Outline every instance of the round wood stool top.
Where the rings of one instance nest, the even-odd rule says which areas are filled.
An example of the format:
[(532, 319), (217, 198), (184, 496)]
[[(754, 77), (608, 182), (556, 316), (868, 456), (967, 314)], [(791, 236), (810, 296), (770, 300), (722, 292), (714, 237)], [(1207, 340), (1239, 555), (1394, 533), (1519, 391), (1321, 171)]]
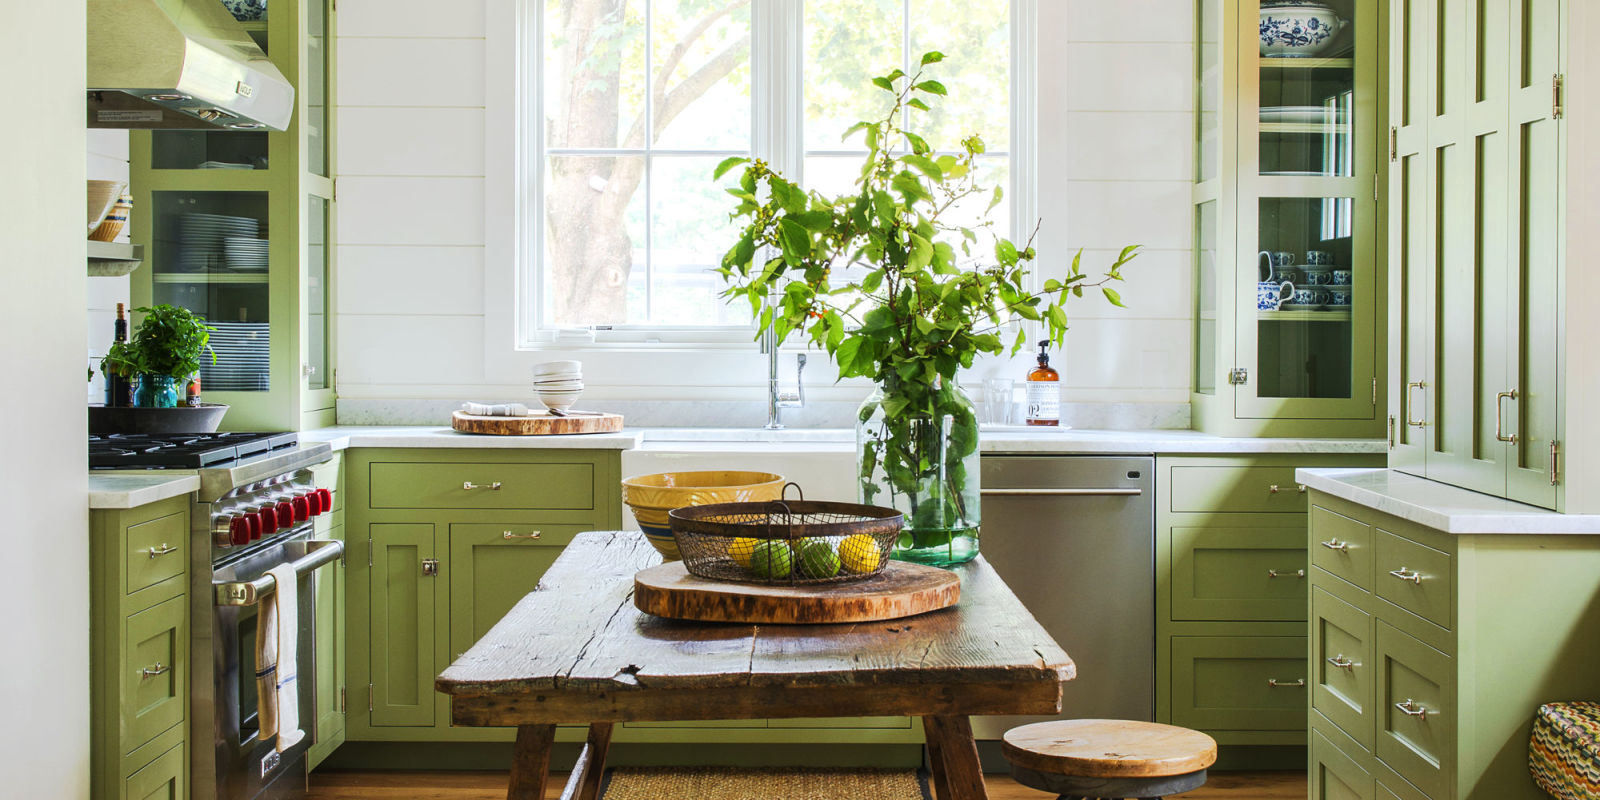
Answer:
[(1088, 719), (1044, 722), (1013, 728), (1003, 735), (1003, 753), (1012, 764), (1041, 772), (1096, 778), (1133, 778), (1175, 776), (1207, 769), (1216, 761), (1217, 743), (1206, 734), (1175, 726), (1137, 721)]

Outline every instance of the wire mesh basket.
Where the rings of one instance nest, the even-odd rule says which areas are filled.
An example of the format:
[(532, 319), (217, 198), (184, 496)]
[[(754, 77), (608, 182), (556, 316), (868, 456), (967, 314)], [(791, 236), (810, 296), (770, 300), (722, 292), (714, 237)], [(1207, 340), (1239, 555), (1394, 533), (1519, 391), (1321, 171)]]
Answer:
[(679, 508), (668, 513), (670, 527), (688, 573), (709, 580), (776, 585), (801, 585), (843, 583), (867, 579), (882, 572), (903, 524), (903, 515), (894, 509), (850, 503), (809, 501), (799, 500), (714, 504)]

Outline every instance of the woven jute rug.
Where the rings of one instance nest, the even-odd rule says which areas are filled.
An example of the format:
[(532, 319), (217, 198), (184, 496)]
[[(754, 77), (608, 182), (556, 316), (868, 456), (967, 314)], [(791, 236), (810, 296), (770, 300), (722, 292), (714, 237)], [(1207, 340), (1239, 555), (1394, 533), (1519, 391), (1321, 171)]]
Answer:
[(926, 783), (915, 769), (866, 769), (669, 767), (665, 768), (616, 768), (608, 770), (601, 800), (771, 800), (779, 798), (786, 800), (932, 800)]

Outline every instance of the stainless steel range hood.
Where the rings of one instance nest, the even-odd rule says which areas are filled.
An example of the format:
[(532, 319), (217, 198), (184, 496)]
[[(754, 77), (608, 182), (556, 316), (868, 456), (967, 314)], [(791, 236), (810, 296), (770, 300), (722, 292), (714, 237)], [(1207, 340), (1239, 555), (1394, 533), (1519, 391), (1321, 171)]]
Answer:
[(294, 89), (219, 0), (88, 0), (88, 128), (188, 129), (268, 129), (282, 131), (289, 125), (294, 108)]

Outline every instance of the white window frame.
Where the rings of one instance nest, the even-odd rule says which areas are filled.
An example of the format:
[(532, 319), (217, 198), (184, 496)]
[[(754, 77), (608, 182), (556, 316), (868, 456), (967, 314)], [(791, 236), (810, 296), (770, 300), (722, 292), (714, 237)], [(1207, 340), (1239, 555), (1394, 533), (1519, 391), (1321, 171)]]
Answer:
[[(487, 12), (486, 75), (488, 102), (486, 109), (486, 200), (485, 349), (493, 366), (509, 341), (514, 351), (634, 350), (651, 352), (711, 350), (744, 352), (752, 349), (752, 328), (740, 326), (671, 326), (626, 325), (592, 331), (593, 341), (557, 340), (557, 330), (539, 327), (537, 320), (542, 265), (535, 263), (542, 248), (542, 187), (537, 174), (543, 160), (542, 81), (537, 69), (543, 35), (543, 4), (537, 0), (489, 0)], [(784, 134), (799, 129), (803, 122), (803, 0), (752, 0), (752, 151), (785, 174), (800, 175), (804, 160), (804, 137)], [(1019, 241), (1030, 233), (1037, 216), (1037, 0), (1010, 0), (1009, 205), (1011, 238)], [(798, 337), (791, 337), (787, 346), (802, 347)]]

